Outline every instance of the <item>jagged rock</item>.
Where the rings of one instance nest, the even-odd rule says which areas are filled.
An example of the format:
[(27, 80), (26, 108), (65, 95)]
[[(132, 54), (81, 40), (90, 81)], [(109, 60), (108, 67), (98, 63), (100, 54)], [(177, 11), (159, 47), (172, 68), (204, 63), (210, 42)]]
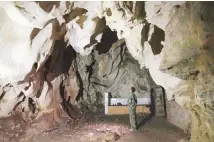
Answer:
[(153, 24), (157, 26), (163, 30), (165, 30), (165, 28), (175, 12), (181, 5), (185, 3), (184, 1), (178, 2), (179, 1), (167, 2), (160, 2), (162, 1), (157, 2), (153, 1), (154, 2), (145, 2), (145, 6), (146, 18), (148, 22)]
[[(127, 47), (132, 56), (137, 60), (138, 60), (141, 67), (141, 69), (144, 65), (144, 57), (142, 56), (142, 52), (143, 50), (141, 46), (141, 33), (137, 31), (141, 31), (144, 25), (142, 20), (137, 20), (133, 17), (135, 17), (134, 13), (129, 12), (129, 10), (125, 8), (124, 3), (122, 2), (118, 2), (113, 3), (109, 2), (105, 2), (103, 3), (104, 9), (110, 9), (112, 14), (113, 15), (109, 16), (105, 12), (104, 15), (106, 20), (106, 24), (112, 29), (110, 30), (116, 30), (118, 38), (120, 39), (124, 38), (126, 42)], [(135, 6), (136, 2), (133, 6), (134, 8)]]
[[(113, 44), (109, 51), (104, 54), (102, 51), (102, 47), (98, 46), (97, 51), (95, 50), (92, 54), (92, 56), (78, 56), (77, 60), (78, 66), (78, 70), (81, 77), (80, 82), (82, 82), (82, 90), (83, 88), (81, 99), (84, 105), (88, 105), (88, 108), (91, 108), (95, 107), (94, 110), (97, 110), (97, 108), (102, 108), (104, 92), (110, 92), (113, 97), (117, 97), (121, 98), (128, 97), (130, 89), (133, 85), (136, 89), (136, 95), (139, 97), (143, 97), (149, 96), (150, 89), (156, 85), (152, 80), (149, 73), (146, 69), (140, 70), (140, 67), (136, 61), (131, 58), (130, 54), (126, 49), (126, 45), (124, 44), (124, 40), (120, 40)], [(100, 56), (99, 53), (103, 53)]]
[[(205, 11), (212, 8), (212, 3), (205, 3), (197, 2), (193, 3), (189, 2), (191, 3), (187, 3), (180, 7), (168, 25), (166, 31), (165, 30), (166, 35), (166, 39), (162, 53), (162, 59), (160, 67), (163, 71), (176, 77), (180, 78), (184, 80), (191, 80), (191, 83), (185, 82), (190, 86), (189, 96), (193, 96), (191, 94), (197, 94), (197, 96), (201, 96), (198, 94), (203, 94), (202, 92), (213, 92), (213, 87), (209, 86), (213, 83), (212, 70), (212, 66), (207, 65), (211, 62), (211, 55), (212, 51), (208, 49), (212, 48), (210, 37), (205, 36), (210, 33), (213, 29), (212, 24), (213, 18), (209, 17), (209, 15)], [(206, 87), (198, 87), (203, 84), (207, 84), (207, 83), (211, 84)], [(191, 90), (191, 85), (195, 89), (194, 93)], [(209, 12), (212, 13), (212, 11)]]
[[(197, 2), (195, 3), (189, 3), (185, 4), (179, 8), (168, 25), (166, 29), (166, 40), (164, 45), (162, 62), (160, 68), (163, 70), (169, 70), (168, 72), (176, 76), (177, 75), (182, 74), (195, 75), (197, 76), (200, 71), (197, 67), (197, 60), (199, 54), (203, 54), (202, 48), (210, 48), (210, 38), (212, 31), (213, 27), (211, 23), (213, 22), (213, 18), (209, 16), (206, 12), (207, 10), (211, 13), (208, 9), (212, 9), (212, 3), (201, 3)], [(178, 76), (183, 79), (187, 79), (187, 77), (182, 77)]]
[[(187, 108), (191, 115), (193, 124), (192, 133), (192, 141), (201, 139), (197, 136), (203, 137), (203, 140), (213, 141), (213, 127), (211, 127), (214, 123), (212, 115), (214, 85), (213, 54), (212, 45), (213, 47), (213, 3), (211, 2), (0, 2), (1, 21), (0, 40), (0, 109), (1, 107), (0, 117), (9, 116), (13, 111), (21, 113), (24, 118), (34, 119), (46, 113), (51, 113), (66, 112), (68, 116), (74, 119), (79, 119), (81, 114), (75, 105), (85, 106), (95, 111), (102, 105), (102, 94), (107, 91), (112, 93), (114, 97), (126, 97), (129, 93), (130, 86), (136, 86), (138, 96), (148, 95), (150, 88), (154, 87), (155, 83), (164, 87), (168, 99), (173, 100), (180, 105)], [(54, 121), (60, 119), (60, 116), (53, 119)], [(200, 132), (203, 128), (203, 134)]]
[[(167, 27), (165, 32), (166, 36), (166, 39), (162, 53), (163, 53), (163, 57), (161, 62), (160, 69), (165, 72), (181, 79), (186, 80), (186, 93), (175, 94), (175, 99), (178, 103), (182, 105), (186, 104), (186, 106), (190, 112), (192, 119), (192, 134), (191, 141), (198, 141), (198, 139), (205, 139), (205, 141), (213, 141), (213, 134), (211, 134), (212, 129), (204, 129), (203, 132), (204, 135), (200, 135), (201, 131), (200, 127), (210, 127), (209, 125), (214, 125), (213, 124), (213, 120), (209, 114), (205, 114), (203, 112), (199, 112), (199, 110), (204, 109), (205, 112), (209, 110), (211, 115), (213, 113), (208, 106), (213, 107), (213, 98), (208, 94), (214, 91), (213, 84), (213, 74), (212, 72), (213, 68), (211, 64), (212, 60), (212, 51), (210, 50), (212, 47), (212, 40), (211, 40), (213, 28), (213, 17), (210, 16), (210, 13), (213, 13), (212, 7), (214, 3), (204, 2), (188, 2), (181, 6), (174, 15)], [(200, 116), (205, 115), (205, 120), (197, 116), (197, 114)], [(185, 89), (179, 88), (179, 92), (184, 91)], [(184, 97), (189, 97), (189, 99), (180, 99)], [(206, 122), (210, 121), (208, 126)], [(197, 105), (198, 109), (194, 109)]]
[(159, 85), (163, 86), (166, 91), (167, 97), (170, 101), (171, 100), (174, 92), (175, 92), (174, 89), (178, 87), (180, 85), (184, 83), (184, 81), (178, 78), (162, 72), (159, 69), (160, 64), (162, 57), (162, 55), (153, 55), (153, 53), (150, 44), (147, 42), (145, 42), (144, 47), (144, 54), (146, 58), (145, 57), (146, 68), (148, 68), (152, 78), (155, 82), (158, 86)]
[(72, 7), (72, 3), (63, 1), (54, 3), (55, 2), (32, 2), (34, 1), (29, 2), (25, 1), (26, 2), (1, 2), (1, 4), (7, 13), (9, 17), (15, 21), (16, 22), (21, 24), (22, 25), (27, 25), (33, 27), (39, 28), (40, 29), (44, 28), (44, 25), (50, 20), (56, 18), (59, 22), (61, 24), (64, 22), (63, 15), (69, 13)]

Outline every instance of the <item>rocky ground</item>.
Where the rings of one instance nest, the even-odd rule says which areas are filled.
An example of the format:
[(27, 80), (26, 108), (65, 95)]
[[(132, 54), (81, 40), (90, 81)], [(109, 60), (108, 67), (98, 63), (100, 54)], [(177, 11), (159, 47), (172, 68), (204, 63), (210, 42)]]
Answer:
[(17, 141), (24, 142), (70, 142), (112, 142), (116, 141), (121, 142), (176, 142), (182, 139), (187, 139), (187, 136), (179, 129), (168, 123), (165, 118), (161, 117), (155, 117), (148, 119), (149, 117), (145, 115), (139, 115), (138, 118), (140, 127), (138, 132), (129, 132), (128, 116), (108, 116), (94, 115), (90, 115), (83, 119), (77, 124), (75, 128), (71, 128), (66, 125), (59, 125), (59, 127), (54, 127), (48, 130), (42, 130), (42, 126), (45, 125), (44, 121), (40, 122), (34, 122), (34, 124), (28, 124), (24, 123), (21, 119), (17, 118), (3, 119), (0, 120), (0, 142), (13, 142)]

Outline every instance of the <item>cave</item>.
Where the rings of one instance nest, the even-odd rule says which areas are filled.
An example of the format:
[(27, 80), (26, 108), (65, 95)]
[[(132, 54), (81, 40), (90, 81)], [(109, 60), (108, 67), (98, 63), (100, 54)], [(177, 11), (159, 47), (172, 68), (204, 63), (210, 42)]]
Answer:
[(162, 2), (158, 1), (154, 2), (144, 1), (140, 2), (106, 1), (87, 2), (77, 1), (38, 2), (28, 1), (0, 2), (0, 97), (0, 142), (44, 142), (48, 141), (57, 142), (129, 142), (214, 142), (214, 100), (213, 96), (214, 88), (214, 81), (212, 61), (213, 32), (214, 20), (212, 15), (214, 2)]

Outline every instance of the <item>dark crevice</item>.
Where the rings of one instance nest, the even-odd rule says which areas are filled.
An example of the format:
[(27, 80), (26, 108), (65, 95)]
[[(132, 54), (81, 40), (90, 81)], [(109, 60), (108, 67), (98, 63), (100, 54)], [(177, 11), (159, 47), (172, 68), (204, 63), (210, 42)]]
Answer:
[(27, 91), (31, 85), (31, 83), (29, 83), (29, 86), (24, 87), (24, 91)]
[(26, 97), (25, 95), (22, 100), (17, 103), (16, 104), (13, 108), (12, 112), (14, 112), (21, 103), (25, 101)]
[(38, 99), (41, 95), (44, 83), (42, 80), (40, 84), (39, 82), (39, 88), (36, 94), (36, 96)]
[(115, 63), (120, 56), (120, 60), (117, 66), (118, 67), (122, 64), (123, 60), (123, 57), (126, 52), (126, 48), (123, 47), (125, 47), (125, 43), (123, 43), (120, 48), (120, 51), (118, 55), (114, 61), (113, 62), (111, 68), (111, 70), (109, 74), (110, 74), (116, 70), (117, 69), (119, 68), (117, 68), (113, 69)]
[(30, 110), (34, 113), (35, 113), (36, 108), (34, 100), (30, 97), (28, 99), (28, 106)]
[[(40, 90), (42, 90), (43, 86), (42, 88), (43, 85), (45, 81), (47, 82), (48, 86), (48, 90), (46, 94), (46, 98), (47, 96), (47, 95), (49, 92), (53, 87), (51, 83), (52, 82), (48, 80), (47, 77), (50, 70), (52, 58), (52, 56), (50, 55), (46, 62), (45, 62), (43, 71), (42, 76), (42, 83), (41, 84), (42, 86), (39, 87), (41, 87)], [(38, 99), (41, 95), (41, 92), (37, 97)]]
[(156, 26), (154, 26), (154, 33), (153, 33), (150, 41), (149, 42), (151, 46), (153, 54), (156, 55), (161, 53), (163, 46), (161, 43), (161, 41), (164, 41), (165, 39), (165, 35), (164, 31)]
[(38, 67), (38, 63), (36, 61), (33, 65), (33, 66), (36, 70)]
[(16, 98), (18, 100), (20, 97), (24, 96), (24, 92), (23, 94), (22, 90)]
[(83, 94), (84, 88), (83, 81), (78, 69), (77, 61), (76, 57), (77, 59), (77, 57), (76, 53), (77, 55), (76, 51), (74, 54), (74, 58), (73, 62), (72, 67), (75, 72), (79, 85), (79, 89), (78, 93), (76, 97), (76, 101), (77, 101), (81, 100), (79, 99), (82, 98), (84, 93)]
[[(32, 83), (34, 88), (36, 97), (39, 98), (41, 95), (41, 91), (42, 93), (44, 83), (46, 82), (48, 86), (48, 90), (46, 94), (47, 96), (50, 91), (52, 91), (53, 94), (53, 87), (51, 81), (52, 81), (57, 77), (63, 74), (68, 74), (68, 72), (71, 66), (73, 59), (75, 58), (74, 55), (75, 52), (73, 48), (70, 46), (67, 47), (67, 43), (61, 40), (56, 40), (54, 45), (51, 49), (51, 54), (46, 56), (45, 60), (41, 64), (38, 70), (37, 71), (38, 65), (38, 63), (35, 63), (32, 68), (30, 72), (28, 73), (23, 81), (19, 82), (19, 84), (25, 82), (29, 82), (29, 86), (30, 86)], [(25, 90), (29, 88), (28, 86)]]
[(145, 4), (145, 2), (143, 1), (138, 1), (136, 2), (135, 11), (135, 17), (138, 19), (142, 19), (146, 18)]
[(109, 87), (107, 85), (95, 82), (90, 82), (94, 84), (94, 85), (98, 85), (104, 87)]
[(195, 79), (198, 75), (200, 72), (199, 70), (195, 70), (195, 71), (190, 72), (190, 76), (195, 76), (193, 78)]
[(65, 88), (65, 85), (64, 87), (62, 82), (60, 85), (60, 95), (62, 99), (62, 103), (61, 104), (63, 108), (68, 115), (68, 116), (74, 120), (76, 119), (70, 114), (69, 109), (69, 105), (67, 104), (70, 104), (66, 101), (64, 92)]
[(84, 90), (83, 85), (83, 81), (79, 72), (80, 71), (76, 71), (76, 75), (79, 82), (79, 89), (80, 87), (78, 94), (76, 98), (76, 101), (80, 101), (78, 100), (83, 97), (83, 92)]
[(73, 119), (74, 123), (73, 121), (73, 126), (76, 122), (76, 120), (79, 120), (82, 116), (82, 115), (81, 111), (70, 103), (70, 96), (67, 101), (65, 98), (66, 94), (65, 93), (65, 86), (63, 86), (63, 81), (60, 85), (60, 95), (62, 99), (62, 103), (61, 104), (64, 110), (71, 119)]
[(38, 28), (34, 28), (31, 33), (30, 37), (30, 41), (31, 41), (30, 45), (32, 45), (32, 43), (33, 39), (38, 35), (38, 33), (42, 30)]
[(167, 97), (166, 94), (165, 89), (161, 86), (163, 93), (164, 102), (164, 106), (165, 118), (167, 118), (167, 112), (166, 101)]
[(50, 55), (48, 59), (45, 63), (44, 68), (44, 77), (43, 75), (44, 81), (46, 81), (48, 85), (48, 89), (47, 93), (52, 90), (53, 87), (51, 83), (54, 79), (62, 74), (68, 74), (69, 69), (71, 66), (72, 62), (74, 58), (74, 57), (71, 56), (73, 55), (75, 51), (74, 50), (71, 46), (66, 47), (67, 45), (64, 41), (58, 40), (55, 43), (52, 54)]
[(180, 5), (175, 5), (175, 8), (180, 8)]
[(0, 102), (2, 100), (6, 93), (6, 91), (5, 92), (4, 90), (0, 96)]
[(5, 86), (6, 87), (11, 87), (9, 88), (13, 87), (13, 85), (9, 83), (5, 85), (2, 89), (3, 90), (0, 96), (0, 100), (2, 100), (6, 93), (6, 91), (4, 91)]
[(93, 53), (92, 56), (92, 60), (93, 60), (91, 64), (88, 66), (86, 64), (86, 73), (88, 73), (88, 84), (89, 82), (88, 87), (88, 91), (91, 83), (91, 81), (90, 80), (92, 76), (94, 71), (93, 66), (95, 65), (96, 61), (94, 58)]
[[(67, 47), (67, 43), (61, 40), (57, 40), (53, 49), (53, 51), (51, 55), (52, 56), (51, 65), (49, 68), (49, 72), (51, 73), (55, 73), (56, 75), (56, 77), (60, 75), (68, 72), (71, 66), (73, 61), (75, 58), (75, 50), (70, 46)], [(53, 79), (54, 78), (50, 79), (52, 81)]]
[(110, 49), (111, 48), (113, 43), (114, 43), (118, 40), (117, 33), (116, 31), (111, 31), (110, 27), (109, 29), (108, 27), (103, 34), (101, 41), (101, 42), (96, 45), (96, 50), (97, 50), (99, 55), (102, 54), (107, 53)]
[[(156, 97), (156, 93), (153, 88), (150, 90), (150, 96), (151, 100), (150, 111), (152, 116), (153, 116), (157, 115), (155, 114), (156, 110), (156, 103), (155, 105), (156, 101), (155, 103)], [(166, 96), (165, 91), (163, 87), (161, 87), (161, 88), (163, 92), (163, 97), (162, 95), (164, 102), (163, 101), (164, 105), (164, 108), (165, 118), (167, 114), (166, 107)]]
[(3, 88), (8, 87), (15, 87), (11, 84), (10, 83), (6, 84)]
[(142, 30), (141, 33), (142, 37), (141, 35), (142, 39), (141, 37), (141, 45), (144, 46), (144, 42), (147, 41), (148, 41), (148, 35), (150, 27), (150, 23), (146, 22), (145, 25)]
[(157, 14), (161, 11), (161, 7), (156, 13)]

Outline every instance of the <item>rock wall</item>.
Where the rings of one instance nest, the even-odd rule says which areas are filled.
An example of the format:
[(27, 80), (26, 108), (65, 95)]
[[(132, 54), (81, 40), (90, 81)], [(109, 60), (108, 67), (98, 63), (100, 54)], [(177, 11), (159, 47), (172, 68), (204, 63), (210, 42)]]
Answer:
[(190, 132), (191, 128), (190, 129), (191, 124), (191, 120), (190, 113), (179, 105), (179, 104), (172, 100), (173, 101), (166, 101), (167, 114), (167, 118), (168, 122), (169, 122), (175, 125), (176, 126), (180, 127), (181, 129), (186, 131), (188, 133)]
[(151, 109), (154, 109), (152, 113), (156, 116), (160, 116), (165, 117), (166, 115), (166, 109), (165, 96), (163, 88), (161, 86), (157, 86), (159, 87), (152, 88), (151, 93), (151, 98), (152, 106), (153, 108)]
[[(74, 3), (62, 2), (57, 3), (15, 2), (1, 2), (2, 9), (4, 16), (8, 19), (1, 23), (7, 28), (2, 27), (2, 35), (9, 33), (7, 42), (2, 40), (1, 52), (2, 56), (1, 91), (1, 109), (2, 107), (1, 117), (9, 116), (13, 112), (19, 112), (26, 118), (34, 118), (41, 115), (46, 112), (54, 112), (61, 106), (69, 116), (72, 110), (67, 110), (70, 104), (88, 108), (90, 110), (95, 111), (102, 108), (103, 96), (103, 92), (111, 92), (114, 97), (126, 97), (130, 92), (130, 87), (135, 86), (137, 90), (137, 96), (148, 96), (150, 88), (155, 85), (146, 69), (141, 70), (138, 63), (131, 56), (127, 49), (127, 46), (123, 37), (118, 38), (118, 32), (112, 32), (107, 24), (109, 21), (104, 16), (101, 5), (105, 3), (96, 2), (78, 2)], [(15, 27), (14, 29), (19, 26), (23, 26), (22, 30), (28, 28), (25, 32), (18, 31), (13, 35), (12, 32), (9, 32), (8, 23)], [(16, 38), (19, 43), (11, 42), (13, 36)], [(13, 12), (17, 12), (19, 17), (13, 16)], [(106, 3), (107, 6), (111, 5), (115, 3)], [(25, 46), (22, 45), (24, 39), (26, 42)], [(23, 23), (19, 21), (18, 18), (23, 19)], [(18, 49), (21, 49), (17, 55), (16, 53)], [(33, 8), (37, 12), (33, 14)], [(27, 36), (22, 38), (19, 37), (22, 35)], [(14, 74), (11, 72), (18, 70)], [(10, 72), (5, 71), (10, 70)]]
[[(133, 85), (136, 89), (136, 94), (138, 97), (149, 96), (150, 94), (150, 89), (156, 85), (151, 78), (149, 72), (145, 69), (141, 70), (139, 64), (132, 58), (130, 54), (127, 50), (124, 40), (120, 40), (111, 44), (114, 44), (109, 46), (111, 47), (105, 47), (110, 50), (103, 53), (102, 49), (103, 47), (98, 44), (95, 49), (91, 54), (91, 56), (82, 56), (78, 54), (76, 62), (77, 62), (77, 65), (79, 77), (82, 83), (81, 87), (82, 91), (80, 95), (77, 99), (78, 101), (80, 98), (80, 103), (95, 111), (97, 110), (97, 106), (103, 107), (104, 102), (104, 92), (110, 92), (113, 97), (120, 97), (118, 98), (128, 97), (129, 93), (131, 93), (131, 88)], [(102, 39), (105, 46), (108, 45), (104, 39)], [(107, 36), (102, 38), (110, 38), (112, 37)]]
[(96, 110), (96, 107), (102, 104), (93, 104), (98, 100), (102, 100), (101, 92), (110, 91), (114, 95), (119, 97), (128, 95), (128, 88), (133, 85), (137, 87), (138, 95), (147, 95), (147, 92), (156, 84), (164, 87), (168, 101), (174, 100), (183, 108), (187, 109), (191, 116), (191, 141), (214, 141), (213, 118), (213, 71), (212, 58), (213, 52), (212, 48), (213, 36), (213, 2), (0, 2), (1, 19), (0, 56), (0, 99), (1, 117), (10, 115), (10, 112), (18, 109), (22, 112), (31, 112), (28, 116), (41, 116), (37, 113), (44, 112), (51, 112), (56, 113), (60, 106), (71, 117), (76, 116), (75, 119), (80, 115), (74, 105), (87, 106)]

